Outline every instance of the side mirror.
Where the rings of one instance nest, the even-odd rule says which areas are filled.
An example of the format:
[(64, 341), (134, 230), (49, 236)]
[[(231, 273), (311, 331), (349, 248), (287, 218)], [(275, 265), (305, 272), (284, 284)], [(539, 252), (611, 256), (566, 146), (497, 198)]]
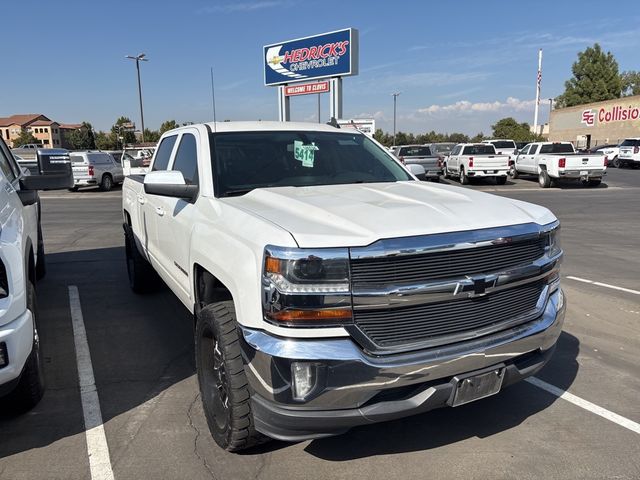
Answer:
[(406, 166), (410, 173), (411, 173), (420, 180), (425, 180), (426, 178), (426, 172), (423, 166), (416, 164), (408, 164)]
[(187, 185), (181, 171), (153, 171), (146, 174), (144, 178), (144, 187), (145, 193), (163, 196), (183, 199), (191, 202), (195, 200), (198, 193), (198, 185)]

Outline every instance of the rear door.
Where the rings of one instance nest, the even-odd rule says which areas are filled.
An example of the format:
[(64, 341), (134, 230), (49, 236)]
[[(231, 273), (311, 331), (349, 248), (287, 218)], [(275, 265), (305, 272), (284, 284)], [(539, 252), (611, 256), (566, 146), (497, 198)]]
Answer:
[[(193, 274), (190, 265), (190, 251), (191, 237), (195, 222), (195, 202), (191, 203), (185, 200), (171, 197), (159, 197), (153, 200), (156, 207), (157, 236), (158, 240), (158, 257), (172, 283), (177, 286), (187, 304), (191, 302), (190, 294)], [(198, 156), (198, 147), (200, 143), (199, 132), (195, 128), (182, 131), (168, 169), (181, 172), (187, 184), (199, 185)]]
[(89, 176), (89, 163), (86, 154), (72, 153), (71, 152), (70, 157), (74, 179), (76, 182), (80, 180), (85, 181), (94, 178)]

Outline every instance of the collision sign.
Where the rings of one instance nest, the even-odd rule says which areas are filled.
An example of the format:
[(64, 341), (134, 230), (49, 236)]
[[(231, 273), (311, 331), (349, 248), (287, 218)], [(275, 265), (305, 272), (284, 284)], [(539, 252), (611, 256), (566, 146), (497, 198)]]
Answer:
[(356, 29), (351, 28), (304, 38), (286, 41), (264, 46), (263, 50), (264, 72), (265, 85), (277, 85), (313, 79), (354, 75), (358, 74), (358, 33)]

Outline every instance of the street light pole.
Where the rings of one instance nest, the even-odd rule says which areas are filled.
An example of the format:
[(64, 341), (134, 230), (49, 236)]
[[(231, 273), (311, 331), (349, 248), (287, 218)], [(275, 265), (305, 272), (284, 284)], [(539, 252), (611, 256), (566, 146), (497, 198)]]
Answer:
[(141, 120), (141, 134), (142, 142), (144, 142), (144, 128), (145, 130), (144, 124), (143, 105), (141, 89), (140, 69), (139, 64), (140, 61), (148, 61), (144, 52), (136, 56), (127, 55), (125, 58), (135, 60), (136, 64), (138, 89)]
[(396, 144), (396, 110), (397, 98), (400, 94), (402, 92), (395, 92), (397, 93), (392, 93), (394, 105), (393, 114), (393, 146), (397, 145)]

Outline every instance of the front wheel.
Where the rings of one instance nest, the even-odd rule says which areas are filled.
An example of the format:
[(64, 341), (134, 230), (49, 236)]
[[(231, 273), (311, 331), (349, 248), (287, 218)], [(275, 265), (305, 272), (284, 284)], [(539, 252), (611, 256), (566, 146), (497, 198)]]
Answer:
[(541, 188), (549, 188), (551, 185), (551, 179), (548, 174), (545, 170), (541, 170), (539, 174), (539, 179), (538, 177), (539, 184)]
[(443, 166), (443, 177), (448, 180), (449, 179), (451, 178), (446, 162)]
[(621, 162), (617, 155), (615, 156), (611, 162), (611, 165), (615, 168), (620, 168), (621, 166)]
[(222, 301), (205, 306), (197, 316), (195, 337), (196, 367), (201, 397), (204, 411), (210, 431), (216, 443), (222, 448), (228, 451), (240, 451), (264, 442), (267, 438), (255, 430), (250, 398), (251, 394), (245, 372), (240, 346), (233, 301)]

